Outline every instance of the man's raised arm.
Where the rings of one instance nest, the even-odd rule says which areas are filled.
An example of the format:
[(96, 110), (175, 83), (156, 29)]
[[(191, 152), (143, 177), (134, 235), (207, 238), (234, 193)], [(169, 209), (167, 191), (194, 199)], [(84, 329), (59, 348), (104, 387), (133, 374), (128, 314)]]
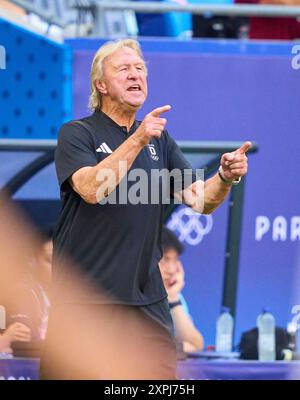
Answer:
[(167, 123), (167, 119), (159, 117), (163, 113), (169, 111), (171, 107), (167, 105), (155, 109), (146, 116), (141, 124), (133, 135), (132, 135), (110, 155), (93, 167), (84, 167), (75, 172), (70, 179), (71, 186), (88, 204), (95, 204), (99, 203), (113, 191), (117, 187), (132, 165), (132, 164), (143, 147), (149, 143), (152, 137), (159, 138)]
[(184, 203), (189, 206), (195, 211), (204, 214), (211, 214), (225, 199), (230, 190), (231, 187), (234, 183), (239, 181), (242, 176), (246, 175), (248, 167), (246, 153), (252, 146), (251, 142), (247, 141), (239, 148), (233, 152), (223, 154), (221, 158), (221, 165), (217, 174), (211, 178), (204, 182), (200, 180), (195, 182), (182, 192), (182, 195)]

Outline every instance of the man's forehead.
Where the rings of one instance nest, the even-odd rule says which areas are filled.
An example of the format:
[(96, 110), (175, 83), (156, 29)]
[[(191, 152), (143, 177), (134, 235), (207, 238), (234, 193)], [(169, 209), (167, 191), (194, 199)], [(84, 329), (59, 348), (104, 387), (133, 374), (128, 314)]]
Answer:
[(108, 64), (115, 65), (117, 65), (128, 62), (128, 61), (133, 62), (139, 62), (144, 63), (143, 59), (140, 56), (137, 52), (137, 51), (131, 48), (127, 47), (123, 47), (123, 48), (117, 50), (109, 56), (108, 56), (106, 60)]

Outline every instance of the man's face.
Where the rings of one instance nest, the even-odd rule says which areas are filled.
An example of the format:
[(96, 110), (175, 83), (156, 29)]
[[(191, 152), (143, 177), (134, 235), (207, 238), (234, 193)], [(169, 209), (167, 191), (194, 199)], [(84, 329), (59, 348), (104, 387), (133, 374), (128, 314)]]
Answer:
[(137, 53), (136, 51), (128, 47), (126, 47), (118, 50), (104, 60), (104, 74), (100, 84), (103, 97), (103, 103), (108, 98), (111, 102), (124, 108), (137, 110), (142, 106), (146, 99), (147, 95), (147, 89), (146, 70), (144, 62)]
[(174, 277), (180, 268), (181, 266), (181, 262), (179, 258), (178, 252), (174, 249), (168, 249), (164, 251), (163, 256), (159, 263), (159, 266), (164, 283), (165, 282), (168, 284), (172, 284)]

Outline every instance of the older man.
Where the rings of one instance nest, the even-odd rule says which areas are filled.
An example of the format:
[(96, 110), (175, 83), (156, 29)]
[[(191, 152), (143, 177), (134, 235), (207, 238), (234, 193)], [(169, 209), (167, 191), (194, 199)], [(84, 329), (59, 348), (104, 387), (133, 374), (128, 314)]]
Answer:
[[(124, 201), (124, 194), (135, 193), (133, 180), (127, 179), (129, 174), (135, 171), (144, 171), (151, 182), (152, 170), (177, 170), (177, 186), (170, 194), (180, 198), (198, 212), (211, 213), (225, 198), (233, 184), (237, 183), (247, 170), (246, 152), (252, 144), (248, 141), (237, 151), (222, 155), (220, 172), (206, 182), (198, 179), (176, 144), (165, 129), (167, 120), (161, 115), (171, 109), (169, 105), (158, 107), (147, 115), (141, 123), (136, 120), (136, 114), (147, 98), (147, 71), (144, 59), (138, 43), (132, 39), (103, 44), (95, 56), (91, 70), (91, 86), (90, 107), (93, 112), (91, 116), (64, 124), (60, 131), (55, 161), (61, 191), (62, 209), (54, 241), (54, 253), (56, 261), (53, 273), (58, 295), (53, 301), (54, 305), (52, 323), (50, 315), (50, 332), (59, 320), (57, 316), (60, 311), (62, 319), (67, 307), (81, 307), (97, 309), (99, 313), (109, 306), (110, 324), (119, 323), (124, 325), (114, 328), (122, 331), (130, 322), (124, 324), (123, 319), (115, 316), (115, 311), (121, 307), (132, 310), (152, 321), (159, 330), (159, 334), (144, 335), (144, 348), (157, 343), (157, 347), (165, 350), (165, 356), (152, 366), (151, 374), (141, 374), (142, 378), (175, 378), (173, 346), (172, 341), (173, 328), (167, 298), (158, 265), (161, 255), (160, 246), (163, 217), (163, 196), (159, 196), (160, 202), (154, 201), (149, 194), (140, 201), (129, 196)], [(76, 276), (80, 276), (80, 281), (90, 286), (90, 290), (66, 291)], [(63, 254), (69, 256), (74, 267), (63, 270), (59, 262)], [(190, 183), (178, 182), (179, 177), (184, 170), (189, 172)], [(138, 376), (132, 371), (131, 378)], [(119, 378), (125, 377), (120, 373)]]

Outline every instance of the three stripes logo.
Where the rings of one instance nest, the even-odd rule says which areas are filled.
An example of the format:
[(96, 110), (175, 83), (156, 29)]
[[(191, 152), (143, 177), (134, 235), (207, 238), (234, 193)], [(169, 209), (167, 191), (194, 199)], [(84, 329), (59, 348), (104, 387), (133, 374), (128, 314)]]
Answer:
[(112, 152), (112, 151), (109, 147), (104, 141), (96, 150), (96, 152), (100, 153), (103, 152), (101, 153), (111, 154)]

